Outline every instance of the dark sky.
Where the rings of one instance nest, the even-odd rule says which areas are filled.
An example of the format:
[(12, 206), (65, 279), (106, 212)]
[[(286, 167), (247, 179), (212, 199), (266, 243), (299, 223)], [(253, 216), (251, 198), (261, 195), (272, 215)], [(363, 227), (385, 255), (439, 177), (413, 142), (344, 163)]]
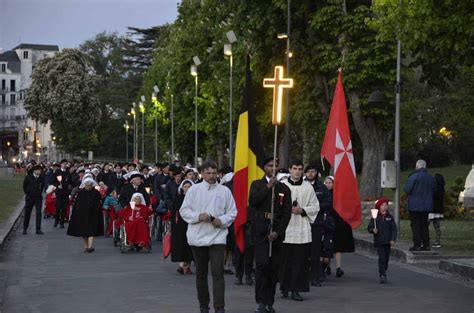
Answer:
[(126, 33), (126, 26), (146, 27), (159, 25), (172, 22), (176, 19), (178, 0), (0, 0), (0, 49), (9, 50), (20, 43), (43, 44), (54, 44), (59, 45), (60, 49), (76, 47), (85, 40), (93, 38), (98, 33), (104, 31), (111, 32), (116, 31), (121, 34)]

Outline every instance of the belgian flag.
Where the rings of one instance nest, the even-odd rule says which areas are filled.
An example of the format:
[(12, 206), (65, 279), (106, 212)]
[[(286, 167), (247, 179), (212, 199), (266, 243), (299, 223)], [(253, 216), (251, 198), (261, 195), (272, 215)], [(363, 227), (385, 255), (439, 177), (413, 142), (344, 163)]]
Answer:
[(250, 69), (250, 59), (247, 55), (246, 70), (246, 78), (243, 97), (242, 107), (239, 119), (236, 141), (233, 183), (233, 193), (238, 212), (234, 224), (235, 237), (236, 243), (240, 251), (244, 253), (245, 247), (244, 226), (247, 222), (248, 198), (251, 184), (254, 180), (261, 179), (264, 175), (264, 166), (265, 154), (255, 115), (252, 96), (252, 83)]

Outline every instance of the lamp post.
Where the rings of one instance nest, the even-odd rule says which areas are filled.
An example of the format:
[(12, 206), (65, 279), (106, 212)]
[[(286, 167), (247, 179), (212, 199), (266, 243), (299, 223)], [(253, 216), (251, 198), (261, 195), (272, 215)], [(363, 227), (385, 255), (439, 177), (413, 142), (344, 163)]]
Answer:
[[(159, 162), (158, 161), (158, 127), (157, 129), (158, 121), (158, 110), (155, 115), (155, 163)], [(158, 108), (158, 102), (157, 95), (159, 92), (159, 87), (156, 85), (154, 85), (153, 88), (154, 92), (152, 94), (152, 101), (154, 104), (157, 111)]]
[[(401, 83), (401, 42), (399, 38), (397, 40), (397, 61), (396, 84), (395, 88), (396, 94), (395, 123), (395, 137), (394, 158), (396, 165), (396, 183), (394, 203), (394, 216), (398, 229), (400, 229), (400, 105)], [(397, 234), (398, 239), (400, 239), (400, 230)], [(402, 0), (400, 0), (400, 7), (402, 4)]]
[(131, 114), (133, 115), (134, 127), (133, 125), (134, 130), (133, 137), (134, 137), (133, 142), (133, 159), (134, 161), (137, 160), (138, 156), (137, 139), (137, 135), (136, 110), (135, 111), (136, 104), (137, 103), (133, 102), (133, 106), (131, 110)]
[[(174, 96), (171, 92), (170, 98), (171, 96), (171, 110), (170, 114), (171, 124), (171, 148), (170, 163), (174, 161)], [(170, 90), (170, 86), (168, 81), (166, 86), (168, 90), (168, 93)]]
[(198, 93), (198, 73), (197, 68), (201, 63), (198, 56), (196, 56), (192, 58), (194, 63), (195, 64), (191, 65), (191, 74), (195, 79), (195, 95), (194, 99), (195, 105), (195, 149), (194, 156), (195, 166), (197, 169), (198, 163), (198, 129), (197, 125), (198, 119), (197, 101)]
[(126, 121), (124, 125), (125, 130), (126, 134), (125, 139), (126, 137), (126, 146), (125, 144), (126, 148), (125, 150), (126, 152), (126, 161), (127, 163), (129, 159), (128, 150), (128, 131), (130, 127), (128, 124), (128, 121)]
[(143, 164), (144, 162), (144, 124), (144, 118), (145, 108), (144, 106), (145, 96), (141, 96), (141, 101), (143, 102), (140, 102), (139, 107), (141, 114), (142, 118), (141, 133), (142, 131), (141, 140), (141, 144), (142, 160)]
[(224, 55), (229, 56), (230, 73), (229, 80), (229, 166), (233, 167), (233, 122), (232, 118), (233, 100), (233, 61), (232, 44), (237, 41), (234, 31), (230, 31), (226, 33), (226, 35), (229, 42), (228, 44), (224, 44)]

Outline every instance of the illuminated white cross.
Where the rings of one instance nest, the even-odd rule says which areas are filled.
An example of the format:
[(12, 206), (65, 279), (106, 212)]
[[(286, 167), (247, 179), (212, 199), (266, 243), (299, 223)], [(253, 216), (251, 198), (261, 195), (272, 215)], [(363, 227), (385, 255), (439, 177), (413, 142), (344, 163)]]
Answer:
[(351, 139), (346, 147), (344, 145), (340, 136), (338, 129), (336, 131), (336, 145), (335, 166), (335, 173), (337, 172), (338, 168), (344, 157), (344, 155), (346, 155), (348, 159), (350, 166), (351, 166), (354, 177), (356, 176), (355, 164), (353, 155)]

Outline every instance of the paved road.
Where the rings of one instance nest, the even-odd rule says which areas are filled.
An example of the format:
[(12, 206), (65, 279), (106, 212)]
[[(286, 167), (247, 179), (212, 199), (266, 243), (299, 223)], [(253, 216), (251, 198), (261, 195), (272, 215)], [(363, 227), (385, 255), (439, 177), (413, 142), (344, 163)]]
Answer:
[[(112, 246), (110, 239), (101, 238), (96, 241), (96, 252), (89, 254), (82, 253), (82, 240), (66, 236), (64, 230), (53, 229), (51, 220), (46, 220), (43, 227), (46, 234), (42, 236), (32, 235), (23, 236), (18, 230), (0, 258), (0, 276), (7, 277), (3, 295), (3, 312), (10, 313), (147, 313), (198, 312), (193, 275), (179, 276), (175, 270), (175, 265), (168, 260), (162, 260), (160, 247), (156, 246), (152, 254), (122, 254)], [(278, 313), (331, 312), (470, 312), (474, 312), (474, 284), (464, 283), (440, 274), (433, 274), (417, 267), (392, 263), (389, 270), (389, 283), (385, 285), (378, 284), (376, 259), (353, 253), (344, 257), (346, 275), (342, 278), (330, 277), (324, 287), (312, 289), (310, 293), (304, 294), (306, 300), (300, 303), (289, 300), (277, 299), (276, 308)], [(231, 275), (226, 277), (227, 312), (233, 313), (254, 312), (253, 287), (233, 285)]]

